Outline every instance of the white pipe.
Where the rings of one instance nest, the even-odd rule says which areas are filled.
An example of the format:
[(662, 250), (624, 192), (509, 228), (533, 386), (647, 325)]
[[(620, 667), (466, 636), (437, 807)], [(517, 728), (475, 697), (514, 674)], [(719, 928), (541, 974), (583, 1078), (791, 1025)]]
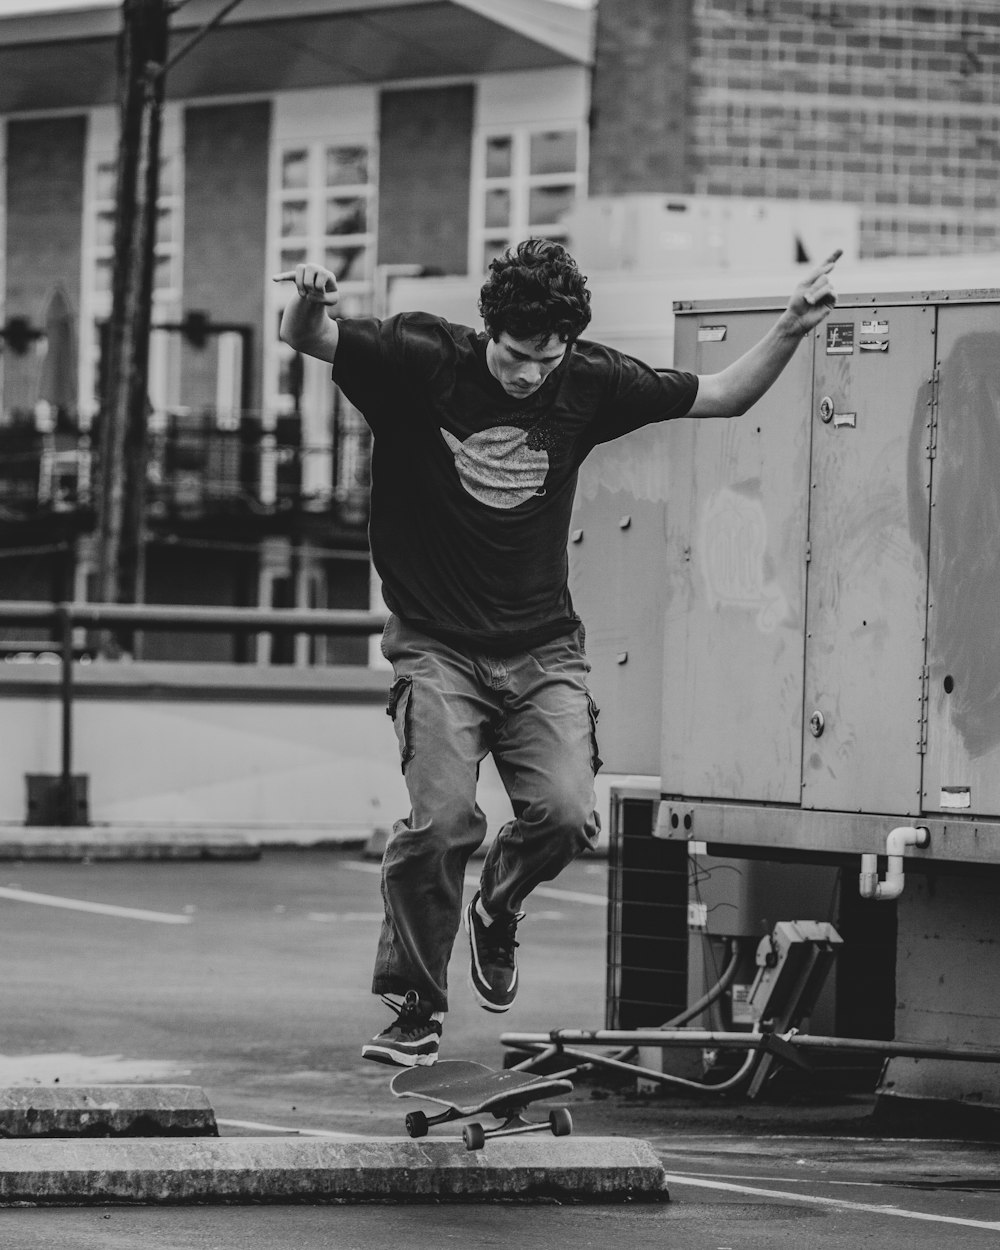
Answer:
[(927, 847), (931, 839), (927, 827), (902, 826), (891, 830), (886, 839), (887, 873), (883, 881), (878, 880), (878, 855), (863, 854), (861, 858), (861, 871), (859, 879), (859, 889), (861, 897), (880, 901), (896, 899), (901, 895), (905, 884), (904, 871), (904, 849), (909, 846)]

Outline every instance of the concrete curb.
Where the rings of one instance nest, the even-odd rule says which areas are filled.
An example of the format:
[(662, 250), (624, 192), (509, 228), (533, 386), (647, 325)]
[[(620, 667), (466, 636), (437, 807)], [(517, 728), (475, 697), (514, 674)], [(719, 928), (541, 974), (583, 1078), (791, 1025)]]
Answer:
[(248, 860), (260, 858), (264, 849), (279, 850), (291, 849), (304, 850), (362, 849), (376, 835), (369, 829), (353, 827), (276, 826), (154, 825), (31, 826), (0, 823), (0, 862), (6, 861), (223, 860)]
[[(0, 823), (0, 862), (62, 861), (67, 862), (242, 860), (259, 860), (265, 850), (358, 850), (367, 860), (380, 861), (389, 837), (388, 829), (293, 827), (276, 826), (239, 828), (207, 825), (155, 825), (31, 826)], [(477, 859), (484, 858), (492, 842), (489, 838), (473, 855)], [(587, 859), (607, 859), (606, 850), (587, 853)]]
[(261, 842), (251, 835), (236, 831), (205, 828), (166, 828), (140, 829), (129, 827), (74, 826), (60, 827), (37, 826), (9, 827), (0, 827), (0, 861), (52, 861), (71, 862), (181, 860), (254, 860), (261, 857)]
[(219, 1137), (214, 1111), (204, 1091), (198, 1087), (173, 1085), (97, 1085), (93, 1086), (13, 1086), (0, 1089), (0, 1138), (24, 1138), (205, 1136)]
[(663, 1167), (648, 1142), (628, 1138), (572, 1137), (558, 1141), (534, 1136), (492, 1139), (483, 1151), (469, 1152), (458, 1140), (382, 1138), (348, 1143), (295, 1138), (32, 1140), (0, 1141), (0, 1205), (33, 1205), (327, 1203), (526, 1200), (535, 1199), (600, 1202), (668, 1201)]

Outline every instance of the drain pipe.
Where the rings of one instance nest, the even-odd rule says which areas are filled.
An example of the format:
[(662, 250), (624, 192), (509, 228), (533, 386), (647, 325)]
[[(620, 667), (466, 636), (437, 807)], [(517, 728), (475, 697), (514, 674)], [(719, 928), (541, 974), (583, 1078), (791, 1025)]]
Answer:
[(911, 846), (926, 848), (930, 841), (930, 833), (926, 827), (902, 826), (891, 830), (886, 839), (887, 872), (883, 881), (878, 880), (878, 855), (862, 854), (859, 887), (861, 897), (881, 901), (896, 899), (902, 894), (905, 882), (903, 865), (905, 848)]

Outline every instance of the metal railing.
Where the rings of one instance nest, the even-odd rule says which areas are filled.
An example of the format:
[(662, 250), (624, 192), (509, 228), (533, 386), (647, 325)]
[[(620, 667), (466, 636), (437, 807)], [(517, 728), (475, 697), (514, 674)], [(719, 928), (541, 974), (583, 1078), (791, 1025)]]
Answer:
[[(166, 423), (149, 428), (146, 458), (146, 506), (149, 519), (160, 522), (218, 515), (262, 516), (292, 512), (331, 514), (347, 526), (363, 526), (367, 521), (369, 456), (367, 431), (345, 420), (337, 424), (331, 444), (304, 443), (301, 420), (282, 417), (275, 429), (264, 428), (259, 416), (246, 416), (234, 427), (220, 428), (209, 414), (183, 418), (167, 413)], [(39, 514), (85, 512), (93, 506), (95, 432), (78, 430), (40, 431), (23, 422), (9, 426), (0, 421), (0, 518), (23, 522)]]
[(32, 625), (52, 630), (55, 638), (44, 643), (12, 643), (20, 652), (42, 646), (59, 654), (61, 670), (60, 681), (61, 722), (59, 791), (60, 824), (73, 825), (73, 766), (74, 630), (81, 628), (107, 632), (116, 628), (131, 630), (153, 627), (175, 631), (209, 631), (247, 635), (255, 633), (306, 634), (317, 636), (369, 636), (382, 632), (388, 616), (384, 613), (358, 610), (312, 609), (233, 608), (178, 605), (114, 604), (78, 602), (0, 601), (0, 626), (7, 624)]

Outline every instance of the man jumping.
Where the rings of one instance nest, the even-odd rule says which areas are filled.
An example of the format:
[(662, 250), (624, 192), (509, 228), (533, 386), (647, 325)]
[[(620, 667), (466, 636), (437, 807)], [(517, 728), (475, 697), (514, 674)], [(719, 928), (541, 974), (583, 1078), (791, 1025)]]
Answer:
[[(615, 350), (581, 338), (590, 320), (590, 291), (572, 256), (557, 242), (531, 238), (492, 262), (480, 301), (484, 332), (417, 311), (387, 318), (332, 318), (338, 286), (331, 270), (306, 263), (279, 277), (297, 288), (282, 317), (281, 337), (294, 348), (333, 365), (333, 378), (364, 416), (373, 433), (370, 543), (390, 615), (381, 646), (394, 671), (387, 710), (393, 718), (411, 809), (393, 828), (382, 864), (383, 920), (372, 987), (393, 1008), (394, 1020), (362, 1049), (364, 1058), (404, 1067), (436, 1062), (447, 1004), (447, 966), (461, 923), (468, 932), (471, 988), (486, 1011), (506, 1012), (518, 991), (516, 930), (528, 894), (598, 842), (593, 780), (600, 765), (596, 734), (597, 710), (588, 691), (584, 629), (569, 595), (567, 546), (578, 468), (594, 447), (656, 421), (740, 416), (766, 393), (805, 338), (836, 304), (829, 277), (840, 251), (804, 277), (770, 331), (743, 356), (716, 375), (656, 370)], [(479, 766), (491, 754), (512, 804), (513, 819), (498, 833), (483, 862), (478, 892), (463, 910), (466, 863), (485, 838), (487, 822), (475, 799)]]

